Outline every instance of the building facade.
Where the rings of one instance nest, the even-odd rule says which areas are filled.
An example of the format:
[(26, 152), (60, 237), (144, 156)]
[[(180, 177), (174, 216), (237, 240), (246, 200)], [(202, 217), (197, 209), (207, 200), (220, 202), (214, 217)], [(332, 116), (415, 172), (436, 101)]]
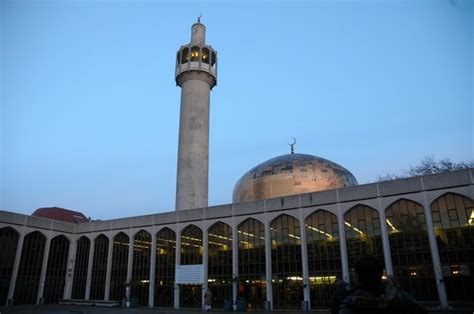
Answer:
[[(120, 300), (133, 296), (141, 306), (186, 308), (202, 306), (203, 290), (208, 288), (213, 292), (215, 308), (223, 307), (225, 298), (245, 297), (248, 308), (294, 309), (300, 307), (303, 300), (313, 309), (328, 307), (332, 283), (340, 279), (352, 281), (354, 261), (363, 254), (372, 254), (384, 261), (386, 275), (392, 275), (402, 288), (413, 294), (418, 300), (446, 306), (458, 302), (473, 302), (474, 275), (474, 169), (349, 187), (258, 201), (170, 212), (151, 215), (75, 224), (3, 211), (0, 212), (0, 244), (3, 252), (0, 256), (0, 304), (27, 304), (56, 303), (60, 299), (99, 300)], [(175, 284), (176, 265), (202, 265), (204, 279), (201, 285)]]
[[(240, 179), (234, 191), (234, 204), (208, 207), (209, 102), (211, 90), (217, 83), (217, 54), (211, 46), (205, 44), (205, 27), (199, 21), (192, 26), (191, 42), (178, 50), (176, 61), (176, 83), (182, 88), (177, 183), (176, 210), (172, 212), (110, 220), (76, 223), (0, 211), (0, 305), (58, 303), (61, 299), (94, 302), (133, 300), (143, 307), (202, 308), (204, 291), (212, 290), (214, 308), (223, 308), (226, 300), (244, 299), (248, 309), (298, 309), (302, 306), (314, 309), (329, 307), (331, 289), (337, 280), (353, 281), (354, 263), (358, 257), (367, 254), (378, 256), (385, 264), (385, 276), (393, 276), (396, 282), (419, 300), (447, 307), (449, 303), (474, 302), (474, 169), (363, 185), (359, 185), (351, 173), (340, 165), (316, 156), (292, 153), (275, 158), (252, 169)], [(183, 273), (184, 269), (197, 271), (198, 279), (189, 280)]]

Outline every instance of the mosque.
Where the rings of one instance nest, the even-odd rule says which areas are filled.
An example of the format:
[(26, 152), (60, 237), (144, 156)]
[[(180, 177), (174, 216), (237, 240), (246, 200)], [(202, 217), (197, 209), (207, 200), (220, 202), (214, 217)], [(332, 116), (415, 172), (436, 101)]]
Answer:
[(0, 210), (0, 306), (61, 303), (111, 306), (123, 304), (151, 307), (202, 308), (204, 290), (211, 289), (214, 308), (260, 310), (296, 309), (313, 310), (328, 308), (333, 284), (339, 280), (354, 281), (354, 261), (363, 254), (375, 255), (384, 262), (385, 276), (392, 276), (397, 283), (421, 302), (444, 308), (458, 304), (474, 304), (474, 169), (360, 185), (350, 171), (332, 161), (308, 154), (293, 153), (293, 143), (290, 154), (275, 157), (252, 168), (239, 179), (233, 192), (233, 203), (208, 207), (209, 113), (210, 93), (217, 83), (217, 51), (205, 42), (205, 26), (199, 21), (192, 26), (191, 41), (177, 51), (175, 81), (181, 89), (181, 102), (177, 178), (176, 211), (101, 221), (92, 221), (73, 211), (71, 220), (48, 216), (48, 210), (41, 210), (42, 215), (29, 216)]

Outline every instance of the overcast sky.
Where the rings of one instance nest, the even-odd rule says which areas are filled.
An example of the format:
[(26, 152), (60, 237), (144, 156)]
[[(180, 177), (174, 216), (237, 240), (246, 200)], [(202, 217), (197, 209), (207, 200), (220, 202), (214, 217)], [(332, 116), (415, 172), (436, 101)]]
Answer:
[(175, 54), (180, 45), (190, 42), (190, 28), (200, 13), (207, 28), (207, 40), (219, 53), (218, 84), (211, 93), (209, 205), (231, 203), (233, 186), (241, 175), (254, 166), (275, 156), (289, 153), (288, 137), (297, 138), (296, 152), (317, 155), (341, 164), (353, 173), (361, 184), (374, 181), (379, 174), (402, 171), (428, 155), (460, 161), (473, 159), (473, 75), (474, 1), (451, 0), (401, 1), (247, 1), (170, 2), (150, 1), (2, 1), (1, 5), (1, 168), (2, 184), (0, 209), (29, 214), (39, 207), (58, 206), (83, 212), (95, 219), (123, 217), (174, 210), (180, 92), (174, 81)]

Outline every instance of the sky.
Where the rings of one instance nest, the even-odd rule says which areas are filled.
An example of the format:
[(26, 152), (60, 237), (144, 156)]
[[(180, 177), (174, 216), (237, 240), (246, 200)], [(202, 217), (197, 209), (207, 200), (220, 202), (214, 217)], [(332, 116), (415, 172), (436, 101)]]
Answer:
[(295, 151), (327, 158), (349, 169), (361, 183), (375, 182), (378, 175), (400, 172), (429, 155), (460, 161), (473, 160), (474, 38), (474, 0), (348, 1), (108, 1), (14, 1), (2, 0), (0, 4), (1, 48), (0, 209), (27, 214), (40, 207), (55, 206), (81, 211), (95, 219), (107, 219), (173, 211), (175, 200), (180, 89), (174, 81), (175, 54), (179, 47), (190, 41), (190, 28), (199, 14), (207, 28), (206, 40), (219, 52), (218, 83), (211, 93), (209, 205), (231, 204), (233, 187), (241, 175), (258, 164), (276, 156), (289, 153), (288, 138), (296, 137)]

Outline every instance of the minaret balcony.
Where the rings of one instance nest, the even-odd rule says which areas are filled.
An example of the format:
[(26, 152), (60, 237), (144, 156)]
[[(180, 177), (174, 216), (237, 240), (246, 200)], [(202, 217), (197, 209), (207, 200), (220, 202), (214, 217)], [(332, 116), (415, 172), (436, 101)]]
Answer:
[(217, 78), (217, 64), (212, 65), (197, 61), (191, 61), (182, 64), (178, 64), (176, 70), (175, 76), (177, 77), (181, 74), (188, 71), (203, 71), (208, 73), (216, 78)]

